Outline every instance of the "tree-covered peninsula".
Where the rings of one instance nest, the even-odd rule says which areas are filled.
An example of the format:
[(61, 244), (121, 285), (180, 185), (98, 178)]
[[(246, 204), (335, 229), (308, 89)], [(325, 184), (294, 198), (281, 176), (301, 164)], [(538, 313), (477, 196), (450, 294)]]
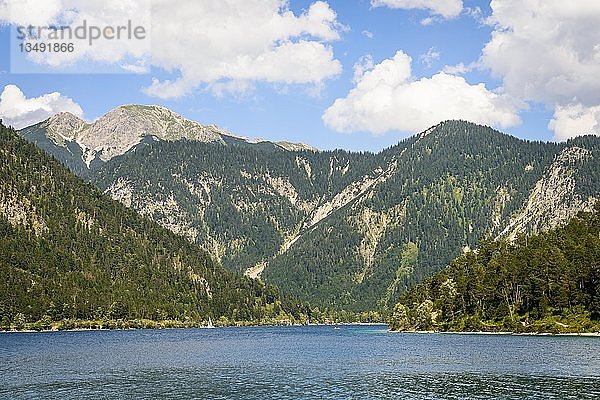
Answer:
[(600, 331), (600, 202), (592, 213), (580, 213), (566, 225), (538, 235), (524, 236), (513, 242), (484, 240), (476, 251), (470, 251), (456, 258), (450, 266), (407, 291), (395, 306), (389, 321), (392, 330), (408, 331), (412, 330), (518, 332), (544, 332), (559, 333)]

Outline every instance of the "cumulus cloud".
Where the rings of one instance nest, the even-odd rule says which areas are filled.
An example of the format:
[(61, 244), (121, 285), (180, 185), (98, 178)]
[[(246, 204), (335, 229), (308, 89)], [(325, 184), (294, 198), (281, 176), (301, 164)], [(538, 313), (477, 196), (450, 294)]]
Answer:
[(155, 81), (146, 93), (160, 97), (174, 97), (183, 95), (203, 83), (209, 86), (216, 84), (222, 86), (223, 81), (258, 81), (291, 84), (307, 84), (318, 85), (327, 79), (338, 75), (342, 69), (341, 63), (335, 59), (329, 42), (340, 39), (340, 31), (345, 29), (337, 20), (336, 14), (326, 2), (316, 1), (302, 15), (296, 15), (286, 8), (286, 2), (282, 0), (267, 0), (203, 2), (186, 1), (174, 8), (168, 0), (155, 1), (153, 16), (170, 16), (160, 23), (155, 22), (153, 33), (153, 64), (181, 73), (175, 80)]
[(51, 22), (56, 15), (59, 14), (62, 8), (62, 0), (46, 0), (42, 1), (36, 0), (6, 0), (0, 2), (0, 21), (24, 25), (46, 25)]
[(556, 106), (553, 118), (547, 127), (555, 132), (555, 139), (560, 140), (565, 140), (580, 135), (589, 134), (600, 135), (600, 105), (589, 107), (585, 107), (580, 104), (571, 104), (564, 106)]
[(392, 59), (387, 59), (378, 64), (371, 70), (364, 73), (346, 97), (337, 99), (324, 113), (322, 118), (326, 125), (337, 131), (344, 132), (363, 131), (379, 134), (394, 130), (417, 133), (445, 119), (464, 119), (478, 123), (507, 128), (521, 123), (517, 112), (526, 106), (510, 96), (489, 91), (484, 84), (470, 85), (463, 77), (451, 75), (441, 72), (429, 78), (413, 79), (411, 75), (411, 58), (399, 50)]
[(148, 28), (152, 47), (145, 48), (137, 41), (98, 40), (92, 47), (75, 44), (76, 52), (33, 55), (35, 62), (58, 67), (88, 60), (113, 63), (130, 72), (144, 73), (149, 65), (167, 74), (155, 78), (145, 90), (147, 94), (162, 98), (180, 97), (202, 86), (214, 89), (248, 87), (257, 82), (267, 82), (279, 84), (305, 84), (311, 86), (321, 86), (324, 81), (341, 73), (342, 65), (334, 56), (330, 42), (340, 39), (340, 33), (348, 29), (339, 22), (333, 9), (324, 1), (315, 1), (304, 12), (296, 14), (289, 9), (287, 0), (224, 0), (215, 2), (190, 0), (180, 0), (174, 8), (172, 0), (87, 0), (83, 2), (76, 0), (49, 0), (49, 4), (44, 3), (45, 12), (36, 13), (38, 0), (29, 21), (27, 12), (34, 0), (8, 0), (11, 12), (9, 17), (6, 12), (0, 14), (0, 19), (16, 24), (40, 23), (78, 26), (85, 20), (90, 24), (102, 26), (120, 24), (129, 19)]
[(80, 106), (68, 97), (62, 95), (58, 92), (49, 93), (38, 97), (28, 98), (23, 93), (20, 88), (14, 85), (6, 85), (0, 96), (0, 117), (5, 125), (10, 125), (18, 129), (26, 127), (42, 121), (59, 112), (66, 111), (83, 118), (83, 112)]
[(462, 12), (481, 23), (485, 23), (493, 27), (491, 38), (485, 45), (480, 58), (476, 62), (444, 67), (443, 74), (461, 75), (476, 69), (487, 69), (503, 82), (494, 94), (506, 99), (519, 99), (508, 104), (520, 104), (515, 110), (523, 107), (524, 102), (541, 102), (554, 111), (554, 117), (547, 126), (554, 131), (556, 140), (561, 140), (581, 134), (598, 132), (598, 110), (600, 99), (600, 44), (597, 25), (600, 20), (600, 0), (580, 0), (573, 2), (558, 0), (491, 0), (491, 15), (485, 19), (481, 9), (477, 7), (464, 8), (455, 4), (453, 8), (440, 9), (450, 2), (419, 0), (371, 0), (372, 6), (386, 6), (396, 8), (427, 8), (433, 15), (420, 21), (424, 24), (430, 24), (441, 18), (455, 16)]
[(600, 45), (598, 31), (598, 21), (600, 21), (600, 0), (579, 0), (575, 2), (560, 0), (491, 0), (492, 14), (487, 21), (495, 27), (491, 39), (484, 47), (481, 62), (497, 76), (502, 78), (506, 91), (524, 100), (542, 101), (548, 105), (578, 103), (588, 106), (600, 103)]
[(600, 2), (596, 0), (579, 0), (575, 2), (567, 2), (560, 0), (491, 0), (492, 13), (486, 22), (494, 27), (491, 39), (484, 47), (479, 64), (490, 69), (493, 74), (502, 79), (504, 91), (524, 101), (539, 101), (554, 109), (554, 116), (547, 127), (555, 132), (555, 139), (560, 140), (586, 133), (598, 133), (598, 106), (600, 100), (600, 47), (598, 28), (600, 17)]
[[(384, 6), (397, 9), (428, 9), (431, 13), (443, 16), (445, 18), (452, 18), (457, 16), (461, 13), (463, 6), (462, 0), (371, 0), (371, 5), (374, 7), (379, 7)], [(428, 19), (429, 24), (434, 20)], [(424, 23), (426, 26), (428, 23)]]

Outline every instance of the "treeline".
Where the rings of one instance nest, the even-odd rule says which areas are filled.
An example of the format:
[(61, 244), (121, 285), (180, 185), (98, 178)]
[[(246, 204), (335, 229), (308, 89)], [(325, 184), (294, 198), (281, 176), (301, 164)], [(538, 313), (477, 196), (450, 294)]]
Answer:
[(294, 323), (308, 320), (310, 313), (307, 306), (280, 296), (276, 288), (225, 270), (203, 250), (155, 223), (103, 195), (95, 188), (76, 177), (57, 161), (17, 136), (14, 131), (0, 124), (0, 277), (0, 327), (5, 328), (45, 327), (60, 320), (63, 327), (80, 327), (79, 321), (90, 321), (83, 325), (130, 326), (125, 321), (139, 321), (131, 324), (145, 326), (152, 321), (172, 321), (166, 325), (201, 325), (210, 318), (223, 324), (246, 323)]
[(573, 332), (600, 331), (600, 202), (592, 213), (580, 213), (565, 226), (537, 235), (520, 238), (515, 242), (483, 240), (477, 251), (471, 251), (455, 259), (450, 266), (406, 292), (397, 303), (389, 320), (390, 327), (395, 330), (489, 331), (532, 332)]

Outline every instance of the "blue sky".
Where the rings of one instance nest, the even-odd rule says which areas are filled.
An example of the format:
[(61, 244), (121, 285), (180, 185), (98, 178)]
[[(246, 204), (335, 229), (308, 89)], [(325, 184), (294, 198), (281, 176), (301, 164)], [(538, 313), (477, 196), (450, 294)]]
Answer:
[[(0, 30), (0, 90), (12, 84), (22, 92), (22, 97), (15, 88), (1, 97), (0, 116), (17, 126), (53, 112), (79, 107), (86, 119), (93, 120), (113, 108), (125, 103), (160, 104), (202, 124), (215, 124), (240, 135), (271, 140), (287, 140), (308, 143), (318, 148), (378, 151), (443, 119), (463, 118), (490, 125), (521, 138), (535, 140), (561, 140), (584, 133), (600, 134), (599, 78), (600, 48), (598, 34), (582, 35), (573, 27), (594, 26), (600, 19), (593, 1), (582, 0), (579, 10), (563, 10), (558, 2), (550, 1), (543, 5), (531, 0), (475, 1), (443, 0), (439, 2), (462, 6), (457, 15), (446, 15), (429, 0), (328, 1), (311, 11), (314, 1), (291, 1), (272, 8), (276, 0), (252, 0), (244, 3), (242, 12), (250, 14), (270, 7), (277, 18), (291, 10), (293, 23), (305, 24), (302, 34), (286, 32), (272, 41), (251, 38), (270, 32), (249, 26), (247, 33), (248, 47), (275, 49), (284, 42), (315, 44), (315, 59), (305, 56), (296, 48), (283, 60), (275, 58), (273, 69), (254, 63), (257, 70), (229, 74), (226, 68), (237, 69), (235, 58), (219, 59), (222, 55), (218, 49), (207, 55), (211, 63), (229, 65), (222, 71), (195, 71), (204, 59), (206, 29), (199, 40), (187, 41), (193, 34), (172, 38), (152, 32), (152, 58), (158, 53), (165, 59), (144, 64), (147, 73), (55, 73), (65, 67), (60, 65), (49, 73), (24, 74), (12, 72), (8, 55), (11, 37), (10, 27), (24, 22), (4, 15), (5, 24)], [(546, 71), (555, 50), (566, 47), (576, 56), (572, 64)], [(529, 42), (528, 37), (544, 27), (561, 21), (565, 32)], [(184, 76), (182, 94), (168, 84), (154, 88), (153, 79), (163, 83)], [(123, 50), (115, 50), (114, 60), (122, 65), (125, 58), (133, 58)], [(239, 45), (235, 36), (223, 39), (223, 47)], [(242, 85), (242, 89), (219, 89), (220, 85)], [(169, 65), (170, 53), (184, 60)], [(510, 58), (531, 54), (527, 63)], [(578, 53), (587, 50), (598, 56), (585, 58)], [(354, 74), (357, 63), (364, 66), (363, 74)], [(460, 71), (446, 69), (461, 64), (467, 67)], [(568, 82), (557, 89), (546, 83)], [(322, 62), (329, 50), (333, 59)], [(187, 54), (195, 64), (185, 64)], [(493, 31), (505, 36), (494, 39)], [(305, 67), (308, 71), (301, 74), (295, 71)], [(46, 96), (53, 92), (59, 92), (53, 99)], [(36, 21), (45, 21), (41, 11)], [(337, 98), (342, 100), (336, 107), (332, 107)], [(158, 6), (153, 18), (162, 11)], [(540, 46), (545, 52), (537, 57)]]

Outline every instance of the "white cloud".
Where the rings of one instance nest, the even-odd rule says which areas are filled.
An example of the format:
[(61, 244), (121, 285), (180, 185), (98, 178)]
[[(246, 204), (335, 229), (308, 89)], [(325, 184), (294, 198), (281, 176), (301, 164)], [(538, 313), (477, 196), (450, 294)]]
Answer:
[(337, 16), (327, 3), (320, 1), (315, 2), (302, 14), (296, 15), (286, 8), (287, 2), (280, 0), (264, 0), (204, 2), (188, 1), (178, 3), (174, 8), (169, 0), (155, 1), (153, 12), (154, 23), (153, 34), (153, 64), (168, 70), (178, 71), (179, 75), (175, 80), (155, 81), (146, 93), (160, 97), (175, 97), (183, 95), (203, 84), (222, 86), (223, 83), (257, 81), (290, 84), (302, 84), (319, 85), (326, 79), (339, 75), (342, 69), (341, 63), (333, 57), (333, 49), (326, 43), (339, 39), (340, 32), (346, 29), (337, 20)]
[(366, 55), (361, 57), (354, 65), (353, 70), (354, 72), (353, 83), (358, 83), (362, 78), (365, 73), (371, 70), (375, 67), (374, 61), (371, 55)]
[(505, 94), (498, 94), (488, 90), (484, 84), (470, 85), (464, 78), (441, 72), (430, 77), (416, 80), (411, 77), (411, 58), (399, 50), (392, 59), (386, 59), (369, 71), (364, 73), (356, 85), (345, 98), (339, 98), (325, 111), (322, 117), (326, 125), (337, 131), (344, 132), (363, 131), (379, 134), (394, 130), (417, 133), (445, 119), (465, 119), (473, 122), (506, 128), (521, 123), (517, 112), (526, 106)]
[(55, 92), (32, 98), (26, 98), (20, 88), (14, 85), (6, 85), (0, 96), (0, 117), (5, 125), (10, 125), (18, 129), (26, 127), (42, 121), (59, 112), (66, 111), (83, 118), (83, 112), (80, 106), (71, 99)]
[[(92, 47), (75, 44), (76, 52), (38, 55), (35, 61), (58, 67), (86, 60), (92, 60), (115, 64), (128, 71), (143, 72), (142, 66), (150, 65), (167, 73), (167, 78), (155, 78), (151, 86), (145, 89), (147, 94), (163, 98), (180, 97), (200, 87), (220, 89), (252, 86), (256, 82), (267, 82), (279, 84), (302, 84), (320, 87), (324, 81), (341, 73), (342, 65), (334, 56), (330, 42), (340, 39), (340, 33), (348, 29), (337, 21), (337, 15), (326, 2), (314, 1), (305, 12), (296, 15), (289, 9), (287, 0), (233, 0), (211, 1), (181, 0), (174, 6), (172, 0), (153, 0), (151, 8), (148, 0), (87, 0), (83, 2), (76, 0), (50, 0), (52, 7), (44, 5), (48, 10), (38, 13), (32, 11), (32, 20), (45, 23), (81, 24), (84, 19), (90, 24), (103, 26), (120, 24), (130, 18), (135, 23), (149, 27), (152, 49), (140, 47), (138, 41), (98, 40)], [(0, 12), (0, 18), (10, 22), (24, 24), (27, 20), (27, 9), (34, 0), (9, 0), (12, 16)]]
[(432, 17), (426, 17), (420, 21), (421, 25), (426, 26), (428, 26), (434, 23), (435, 22), (437, 22), (437, 19)]
[(500, 77), (507, 92), (524, 100), (541, 101), (548, 105), (578, 103), (588, 107), (600, 103), (600, 41), (598, 26), (600, 19), (600, 0), (579, 0), (575, 1), (553, 0), (492, 0), (491, 7), (493, 11), (487, 22), (495, 26), (492, 37), (483, 50), (481, 61), (496, 76)]
[(136, 61), (138, 62), (132, 63), (124, 63), (120, 65), (121, 68), (132, 73), (137, 74), (145, 74), (150, 72), (149, 67), (146, 63), (140, 60)]
[(463, 75), (474, 70), (475, 69), (480, 68), (479, 64), (477, 62), (473, 62), (466, 65), (464, 63), (460, 63), (456, 65), (445, 65), (442, 70), (444, 72), (448, 74), (457, 75)]
[(435, 49), (435, 47), (430, 47), (427, 52), (419, 56), (420, 61), (429, 68), (431, 68), (433, 62), (439, 60), (441, 56), (440, 52)]
[(362, 35), (370, 39), (373, 39), (374, 38), (374, 34), (371, 32), (367, 30), (363, 30), (362, 33)]
[(553, 118), (548, 125), (548, 128), (554, 131), (556, 140), (565, 140), (580, 135), (589, 134), (600, 135), (600, 105), (589, 107), (585, 107), (580, 104), (572, 104), (565, 106), (556, 106)]
[[(446, 18), (452, 18), (457, 16), (461, 13), (463, 6), (462, 0), (371, 0), (371, 5), (374, 7), (378, 7), (385, 6), (390, 8), (403, 9), (428, 9), (431, 13), (440, 15)], [(434, 22), (431, 19), (429, 23)]]
[(464, 14), (465, 14), (471, 17), (476, 21), (481, 24), (485, 24), (486, 20), (484, 16), (484, 14), (482, 10), (479, 6), (474, 6), (476, 7), (465, 7), (464, 10)]

